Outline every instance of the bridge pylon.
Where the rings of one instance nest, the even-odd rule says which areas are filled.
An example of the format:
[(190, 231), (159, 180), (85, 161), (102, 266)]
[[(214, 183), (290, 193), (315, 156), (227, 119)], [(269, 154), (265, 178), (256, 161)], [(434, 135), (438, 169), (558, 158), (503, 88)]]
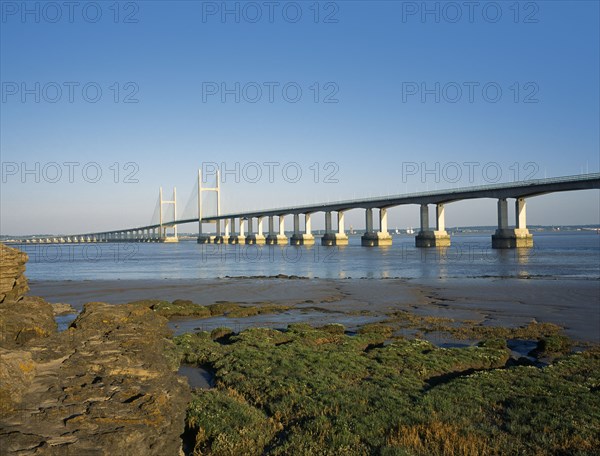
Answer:
[[(173, 221), (177, 220), (177, 208), (176, 187), (173, 188), (173, 199), (169, 201), (170, 200), (163, 200), (163, 191), (161, 186), (159, 192), (159, 217), (160, 223), (159, 232), (159, 241), (162, 242), (169, 243), (178, 242), (177, 225), (175, 224), (164, 223), (163, 218), (163, 204), (172, 204), (174, 207)], [(173, 228), (173, 234), (169, 237), (167, 230), (169, 228)]]
[(221, 231), (221, 224), (219, 219), (215, 223), (215, 236), (211, 236), (208, 234), (203, 234), (203, 219), (202, 192), (215, 192), (217, 200), (217, 216), (221, 215), (220, 181), (220, 173), (218, 169), (216, 172), (216, 182), (215, 187), (202, 187), (202, 173), (200, 168), (198, 171), (198, 237), (197, 242), (201, 244), (212, 243), (223, 243), (223, 237)]

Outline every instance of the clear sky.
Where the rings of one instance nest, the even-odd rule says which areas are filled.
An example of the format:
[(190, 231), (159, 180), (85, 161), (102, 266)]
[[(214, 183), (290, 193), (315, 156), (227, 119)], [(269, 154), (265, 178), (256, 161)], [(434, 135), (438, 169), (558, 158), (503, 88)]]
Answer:
[[(416, 2), (394, 1), (282, 2), (18, 2), (2, 1), (0, 75), (2, 85), (0, 146), (2, 151), (1, 234), (98, 231), (149, 224), (161, 185), (167, 197), (177, 185), (180, 214), (193, 190), (198, 168), (230, 170), (222, 186), (223, 212), (397, 193), (594, 172), (600, 168), (600, 64), (599, 1), (476, 2)], [(600, 224), (599, 191), (587, 191), (537, 197), (528, 204), (529, 224)], [(446, 225), (493, 225), (496, 220), (494, 200), (449, 204)], [(419, 218), (416, 206), (392, 211), (390, 226), (416, 226)], [(362, 212), (351, 211), (345, 224), (364, 226)], [(317, 216), (313, 225), (320, 229), (323, 217)]]

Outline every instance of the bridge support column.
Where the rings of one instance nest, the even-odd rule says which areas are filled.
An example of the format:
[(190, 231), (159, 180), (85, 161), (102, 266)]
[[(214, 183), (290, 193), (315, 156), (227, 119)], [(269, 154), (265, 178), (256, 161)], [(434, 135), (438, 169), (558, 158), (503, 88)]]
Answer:
[(235, 233), (235, 219), (231, 217), (230, 222), (230, 234), (228, 238), (228, 243), (231, 244), (236, 244), (237, 242), (237, 236)]
[(450, 237), (445, 229), (445, 209), (444, 204), (440, 203), (436, 205), (436, 230), (430, 230), (429, 225), (429, 210), (427, 204), (422, 204), (420, 210), (420, 216), (421, 228), (416, 237), (416, 247), (422, 247), (426, 248), (431, 247), (449, 247), (451, 242)]
[(177, 234), (177, 228), (175, 225), (174, 230), (174, 235), (172, 236), (168, 236), (166, 232), (167, 227), (164, 227), (164, 233), (162, 239), (161, 237), (161, 242), (166, 243), (177, 243), (179, 242)]
[(303, 234), (300, 229), (300, 214), (294, 214), (294, 233), (290, 241), (290, 245), (313, 245), (315, 241), (311, 231), (311, 214), (304, 214), (305, 220), (305, 231)]
[(494, 235), (492, 235), (492, 248), (498, 249), (517, 248), (526, 248), (533, 247), (533, 238), (526, 226), (526, 202), (524, 198), (517, 198), (515, 202), (515, 212), (516, 228), (512, 229), (508, 227), (508, 204), (506, 199), (502, 198), (498, 200), (498, 227)]
[(374, 233), (373, 224), (373, 220), (372, 209), (367, 209), (368, 213), (366, 215), (366, 229), (365, 233), (361, 238), (361, 246), (388, 246), (392, 245), (392, 238), (388, 231), (387, 212), (387, 208), (379, 208), (379, 231)]
[(224, 229), (222, 233), (221, 234), (220, 225), (220, 220), (219, 223), (219, 227), (218, 234), (215, 236), (214, 241), (215, 244), (219, 244), (228, 243), (228, 242), (230, 235), (230, 219), (227, 219), (223, 220)]
[(202, 221), (199, 220), (198, 229), (199, 233), (198, 234), (197, 243), (200, 244), (206, 244), (211, 242), (211, 238), (210, 235), (203, 233), (203, 230)]
[(285, 234), (285, 215), (279, 215), (279, 228), (277, 233), (275, 233), (274, 228), (273, 219), (272, 215), (269, 219), (269, 229), (270, 233), (266, 240), (266, 244), (273, 245), (277, 244), (279, 245), (283, 244), (287, 244), (287, 237)]
[(263, 225), (264, 217), (258, 217), (257, 220), (257, 228), (258, 232), (255, 236), (255, 244), (263, 245), (266, 243), (266, 239), (263, 232)]
[(253, 223), (252, 218), (248, 218), (248, 235), (246, 238), (245, 243), (248, 245), (265, 244), (266, 241), (262, 231), (263, 231), (263, 226), (262, 224), (263, 220), (262, 216), (257, 218), (258, 229), (258, 233), (254, 233), (253, 227)]
[(239, 233), (237, 237), (237, 244), (245, 244), (246, 236), (245, 237), (246, 229), (246, 223), (247, 219), (241, 218), (239, 220)]
[(334, 234), (332, 227), (332, 219), (331, 212), (325, 212), (325, 233), (321, 240), (321, 244), (325, 246), (344, 245), (348, 245), (348, 238), (345, 233), (344, 220), (345, 216), (344, 211), (338, 211), (337, 215), (338, 217), (338, 230)]
[(199, 233), (198, 240), (197, 238), (197, 243), (202, 244), (218, 243), (216, 239), (220, 237), (221, 230), (220, 232), (220, 220), (216, 220), (215, 223), (215, 235), (211, 235), (207, 233)]

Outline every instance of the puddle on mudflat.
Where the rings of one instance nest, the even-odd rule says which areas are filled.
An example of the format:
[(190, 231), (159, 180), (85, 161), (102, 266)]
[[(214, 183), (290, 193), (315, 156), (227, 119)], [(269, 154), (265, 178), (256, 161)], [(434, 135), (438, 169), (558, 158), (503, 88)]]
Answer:
[(178, 371), (178, 375), (184, 376), (187, 378), (189, 386), (192, 388), (209, 389), (214, 386), (214, 373), (210, 370), (204, 368), (191, 365), (181, 365)]
[(66, 330), (77, 317), (79, 313), (73, 313), (69, 314), (61, 315), (56, 315), (55, 318), (58, 328), (58, 332), (61, 332)]
[(507, 341), (507, 345), (511, 352), (511, 356), (515, 358), (524, 357), (533, 361), (536, 359), (528, 354), (537, 347), (538, 342), (534, 340), (511, 339)]
[(310, 312), (293, 310), (277, 314), (261, 315), (237, 318), (232, 318), (223, 316), (200, 319), (175, 319), (168, 324), (176, 336), (186, 333), (191, 333), (199, 331), (210, 331), (219, 327), (228, 327), (237, 333), (249, 328), (257, 327), (278, 329), (285, 330), (290, 323), (307, 323), (314, 326), (320, 326), (331, 323), (338, 323), (344, 325), (349, 331), (365, 324), (380, 321), (386, 316), (359, 316), (340, 313)]

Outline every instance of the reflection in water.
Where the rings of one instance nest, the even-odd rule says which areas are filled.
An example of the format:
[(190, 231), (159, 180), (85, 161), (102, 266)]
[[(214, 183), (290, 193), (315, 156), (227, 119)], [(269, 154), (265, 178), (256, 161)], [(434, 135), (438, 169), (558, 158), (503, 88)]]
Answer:
[(520, 267), (518, 276), (524, 278), (530, 276), (530, 272), (524, 268), (529, 262), (529, 258), (531, 253), (534, 249), (527, 247), (524, 248), (514, 249), (517, 263)]
[(188, 383), (191, 388), (211, 389), (214, 385), (214, 373), (211, 371), (202, 367), (200, 367), (189, 365), (181, 365), (178, 371), (179, 375), (187, 377)]
[[(544, 233), (535, 235), (533, 248), (492, 250), (490, 235), (453, 235), (451, 247), (435, 248), (415, 248), (414, 236), (394, 235), (393, 245), (382, 247), (361, 247), (360, 236), (350, 236), (348, 246), (320, 246), (318, 238), (315, 246), (276, 246), (198, 244), (193, 240), (170, 244), (141, 243), (128, 245), (127, 254), (119, 255), (121, 244), (71, 244), (53, 245), (51, 257), (45, 245), (24, 245), (19, 247), (31, 256), (27, 266), (28, 277), (33, 280), (157, 279), (166, 278), (177, 279), (252, 276), (274, 276), (280, 274), (325, 278), (380, 278), (384, 277), (423, 278), (500, 277), (534, 277), (597, 278), (600, 274), (599, 261), (600, 251), (599, 236), (592, 233)], [(89, 255), (90, 245), (94, 247), (94, 258)]]

